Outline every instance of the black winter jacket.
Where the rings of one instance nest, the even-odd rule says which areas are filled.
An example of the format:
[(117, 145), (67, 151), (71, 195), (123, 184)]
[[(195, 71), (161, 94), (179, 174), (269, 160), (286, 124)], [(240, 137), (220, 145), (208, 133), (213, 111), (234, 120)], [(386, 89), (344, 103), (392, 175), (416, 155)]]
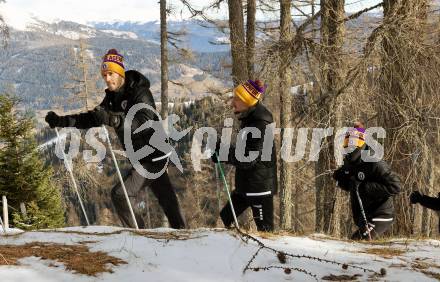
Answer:
[[(101, 104), (94, 109), (87, 112), (73, 115), (63, 116), (61, 122), (64, 127), (75, 127), (81, 129), (85, 129), (93, 127), (98, 127), (104, 124), (114, 128), (117, 135), (125, 150), (124, 137), (124, 123), (125, 117), (132, 106), (140, 103), (144, 103), (156, 109), (153, 97), (149, 89), (150, 83), (146, 77), (137, 71), (132, 70), (125, 72), (125, 82), (121, 90), (116, 92), (105, 90), (106, 94)], [(155, 129), (149, 127), (136, 134), (132, 133), (147, 121), (151, 120), (158, 121), (158, 116), (152, 111), (144, 108), (136, 112), (131, 127), (131, 137), (134, 151), (136, 151), (148, 144)], [(169, 152), (162, 152), (153, 147), (154, 152), (142, 159), (143, 162), (162, 157)], [(111, 116), (117, 117), (119, 121), (117, 124), (110, 122)]]
[(400, 182), (398, 176), (392, 172), (390, 168), (386, 162), (382, 160), (378, 162), (363, 162), (361, 158), (361, 150), (357, 149), (345, 157), (343, 166), (334, 172), (334, 178), (338, 181), (338, 185), (343, 189), (350, 192), (350, 196), (353, 218), (356, 224), (360, 227), (364, 224), (361, 213), (359, 202), (356, 195), (354, 187), (356, 182), (359, 183), (359, 192), (366, 215), (368, 221), (372, 222), (377, 221), (392, 221), (394, 214), (394, 208), (392, 196), (397, 195), (400, 191)]
[[(270, 111), (260, 103), (259, 103), (247, 112), (238, 117), (241, 122), (240, 129), (248, 127), (254, 127), (259, 129), (261, 133), (261, 138), (252, 138), (252, 134), (248, 132), (244, 134), (238, 134), (237, 138), (243, 140), (247, 136), (244, 156), (248, 157), (250, 151), (258, 151), (258, 156), (255, 160), (248, 162), (242, 162), (236, 158), (235, 147), (231, 145), (228, 157), (228, 163), (236, 166), (235, 182), (236, 192), (249, 197), (262, 197), (276, 194), (277, 190), (276, 157), (275, 145), (272, 141), (272, 150), (270, 153), (270, 160), (266, 161), (261, 160), (265, 135), (266, 126), (273, 123), (273, 117)], [(269, 134), (274, 134), (271, 130)]]

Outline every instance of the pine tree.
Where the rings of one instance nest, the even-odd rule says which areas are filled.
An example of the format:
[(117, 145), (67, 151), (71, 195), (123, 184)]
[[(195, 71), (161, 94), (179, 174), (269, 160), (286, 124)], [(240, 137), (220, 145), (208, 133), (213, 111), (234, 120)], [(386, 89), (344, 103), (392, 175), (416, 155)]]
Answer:
[(26, 216), (19, 213), (13, 213), (13, 221), (14, 225), (20, 228), (29, 229), (50, 228), (62, 226), (64, 222), (64, 215), (61, 197), (59, 190), (51, 184), (52, 169), (44, 167), (44, 163), (39, 154), (34, 134), (35, 121), (30, 115), (20, 113), (17, 109), (19, 100), (9, 95), (0, 95), (0, 194), (7, 196), (9, 204), (12, 206), (14, 211), (19, 209), (20, 203), (24, 203), (27, 210)]

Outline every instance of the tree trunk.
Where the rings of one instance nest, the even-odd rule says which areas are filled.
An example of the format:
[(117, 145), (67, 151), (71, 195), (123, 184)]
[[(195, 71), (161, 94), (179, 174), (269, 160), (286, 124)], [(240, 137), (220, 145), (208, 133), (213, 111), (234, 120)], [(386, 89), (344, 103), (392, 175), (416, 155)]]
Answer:
[(81, 38), (80, 40), (80, 46), (79, 50), (80, 62), (79, 60), (81, 70), (83, 75), (84, 91), (83, 96), (84, 94), (85, 104), (85, 110), (88, 111), (90, 107), (89, 106), (89, 100), (88, 77), (87, 68), (88, 70), (88, 65), (86, 61), (86, 46), (83, 40)]
[[(280, 0), (281, 15), (280, 16), (280, 25), (279, 68), (280, 116), (281, 137), (283, 136), (286, 128), (290, 127), (291, 111), (292, 111), (290, 90), (291, 86), (291, 79), (290, 50), (288, 47), (293, 37), (291, 27), (291, 0)], [(282, 160), (280, 162), (280, 180), (279, 184), (280, 190), (280, 229), (289, 230), (292, 228), (292, 207), (291, 175), (290, 164)]]
[(167, 46), (168, 42), (167, 29), (167, 19), (166, 0), (160, 0), (160, 26), (161, 48), (161, 113), (162, 119), (166, 119), (168, 115), (168, 51)]
[[(161, 48), (161, 116), (164, 121), (168, 116), (168, 50), (167, 46), (168, 42), (167, 25), (167, 19), (166, 0), (160, 0), (160, 26)], [(162, 216), (162, 226), (168, 227), (168, 222), (164, 213)], [(164, 129), (168, 134), (168, 124), (164, 124)]]
[(255, 32), (256, 0), (247, 0), (247, 11), (246, 34), (246, 44), (247, 66), (247, 70), (249, 78), (255, 79), (254, 74), (255, 52)]
[[(342, 84), (343, 72), (343, 66), (342, 49), (345, 30), (343, 21), (345, 14), (344, 9), (345, 1), (333, 0), (323, 0), (320, 2), (321, 8), (321, 44), (323, 49), (321, 50), (320, 67), (322, 74), (322, 84), (321, 95), (325, 95), (328, 93), (336, 93)], [(318, 232), (326, 231), (333, 235), (340, 236), (341, 230), (341, 217), (342, 205), (344, 201), (344, 195), (336, 186), (331, 176), (331, 171), (335, 169), (333, 137), (329, 137), (324, 140), (318, 161), (315, 167), (316, 171), (316, 195), (317, 213), (315, 230)], [(319, 112), (319, 118), (321, 125), (325, 126), (334, 127), (335, 131), (342, 126), (342, 110), (341, 97), (336, 97), (328, 103), (326, 107)]]
[(249, 77), (247, 71), (246, 48), (245, 41), (244, 24), (242, 2), (241, 0), (228, 0), (229, 16), (230, 38), (231, 47), (232, 63), (232, 76), (234, 87), (240, 83), (247, 80)]

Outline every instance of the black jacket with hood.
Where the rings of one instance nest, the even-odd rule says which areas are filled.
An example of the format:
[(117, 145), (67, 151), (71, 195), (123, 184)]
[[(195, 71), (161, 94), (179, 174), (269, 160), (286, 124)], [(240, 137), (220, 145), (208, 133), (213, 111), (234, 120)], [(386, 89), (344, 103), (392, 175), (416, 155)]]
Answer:
[[(251, 151), (258, 152), (258, 156), (255, 160), (249, 161), (240, 161), (235, 154), (235, 146), (230, 146), (227, 164), (228, 163), (236, 167), (235, 182), (236, 192), (249, 197), (261, 197), (273, 195), (277, 193), (277, 189), (276, 154), (274, 141), (272, 141), (271, 152), (265, 152), (270, 154), (269, 160), (263, 160), (262, 157), (266, 130), (266, 126), (273, 123), (273, 117), (270, 111), (263, 105), (259, 102), (257, 105), (251, 108), (246, 112), (241, 114), (239, 118), (241, 122), (240, 129), (251, 127), (257, 128), (261, 133), (261, 138), (253, 138), (250, 132), (241, 131), (237, 138), (243, 140), (246, 138), (244, 154), (244, 157), (248, 157)], [(273, 134), (272, 130), (268, 130), (269, 134)]]
[(390, 168), (386, 162), (382, 160), (377, 162), (364, 162), (361, 158), (361, 151), (363, 150), (358, 148), (344, 158), (344, 162), (343, 166), (334, 172), (334, 178), (338, 181), (338, 185), (343, 189), (350, 192), (350, 196), (353, 218), (356, 224), (360, 227), (364, 224), (363, 221), (358, 200), (354, 189), (356, 184), (359, 184), (359, 192), (366, 215), (368, 221), (372, 222), (377, 221), (392, 221), (394, 216), (393, 196), (397, 195), (400, 191), (400, 182), (398, 176), (392, 172)]
[[(115, 92), (105, 89), (106, 94), (101, 104), (94, 109), (84, 113), (69, 115), (61, 117), (61, 123), (63, 127), (75, 127), (81, 129), (85, 129), (93, 127), (98, 127), (104, 124), (113, 127), (125, 150), (124, 135), (124, 121), (127, 114), (131, 107), (139, 103), (144, 103), (155, 109), (156, 109), (153, 97), (150, 91), (150, 82), (146, 77), (137, 71), (131, 70), (125, 73), (125, 82), (123, 86), (120, 90)], [(141, 125), (150, 120), (156, 121), (160, 120), (155, 112), (145, 108), (140, 109), (142, 110), (137, 111), (132, 122), (131, 129), (131, 136), (134, 152), (149, 144), (150, 139), (154, 132), (154, 129), (149, 127), (135, 134), (134, 133)], [(153, 147), (154, 152), (150, 154), (141, 160), (142, 162), (155, 160), (169, 153), (167, 152), (162, 152)]]

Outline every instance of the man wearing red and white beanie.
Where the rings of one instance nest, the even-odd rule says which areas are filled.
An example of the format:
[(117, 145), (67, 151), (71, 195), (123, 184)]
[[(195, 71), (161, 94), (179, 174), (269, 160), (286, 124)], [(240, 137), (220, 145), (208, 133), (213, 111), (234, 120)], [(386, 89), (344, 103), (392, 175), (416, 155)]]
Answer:
[[(144, 75), (134, 70), (124, 71), (123, 56), (114, 49), (110, 49), (104, 56), (101, 66), (101, 74), (107, 86), (105, 98), (94, 110), (83, 113), (73, 115), (59, 116), (53, 112), (48, 113), (45, 120), (52, 127), (73, 127), (84, 129), (106, 125), (114, 129), (125, 150), (126, 146), (124, 140), (124, 124), (125, 118), (130, 108), (137, 104), (142, 103), (156, 109), (153, 97), (150, 91), (150, 82)], [(134, 199), (145, 186), (149, 186), (157, 198), (167, 217), (171, 227), (178, 229), (185, 228), (184, 220), (181, 214), (177, 197), (166, 170), (162, 175), (155, 179), (147, 179), (133, 168), (125, 178), (124, 183), (130, 198)], [(158, 121), (156, 114), (151, 110), (143, 108), (136, 113), (132, 122), (131, 131), (132, 146), (135, 152), (150, 144), (150, 139), (156, 131), (150, 127), (135, 133), (143, 124), (149, 121)], [(112, 190), (111, 194), (112, 200), (122, 224), (127, 227), (134, 227), (123, 192), (122, 186), (118, 183)], [(170, 152), (164, 152), (150, 146), (154, 151), (139, 161), (148, 172), (157, 173), (163, 170), (167, 165)], [(135, 211), (135, 214), (139, 228), (144, 228), (145, 224), (139, 212)]]

